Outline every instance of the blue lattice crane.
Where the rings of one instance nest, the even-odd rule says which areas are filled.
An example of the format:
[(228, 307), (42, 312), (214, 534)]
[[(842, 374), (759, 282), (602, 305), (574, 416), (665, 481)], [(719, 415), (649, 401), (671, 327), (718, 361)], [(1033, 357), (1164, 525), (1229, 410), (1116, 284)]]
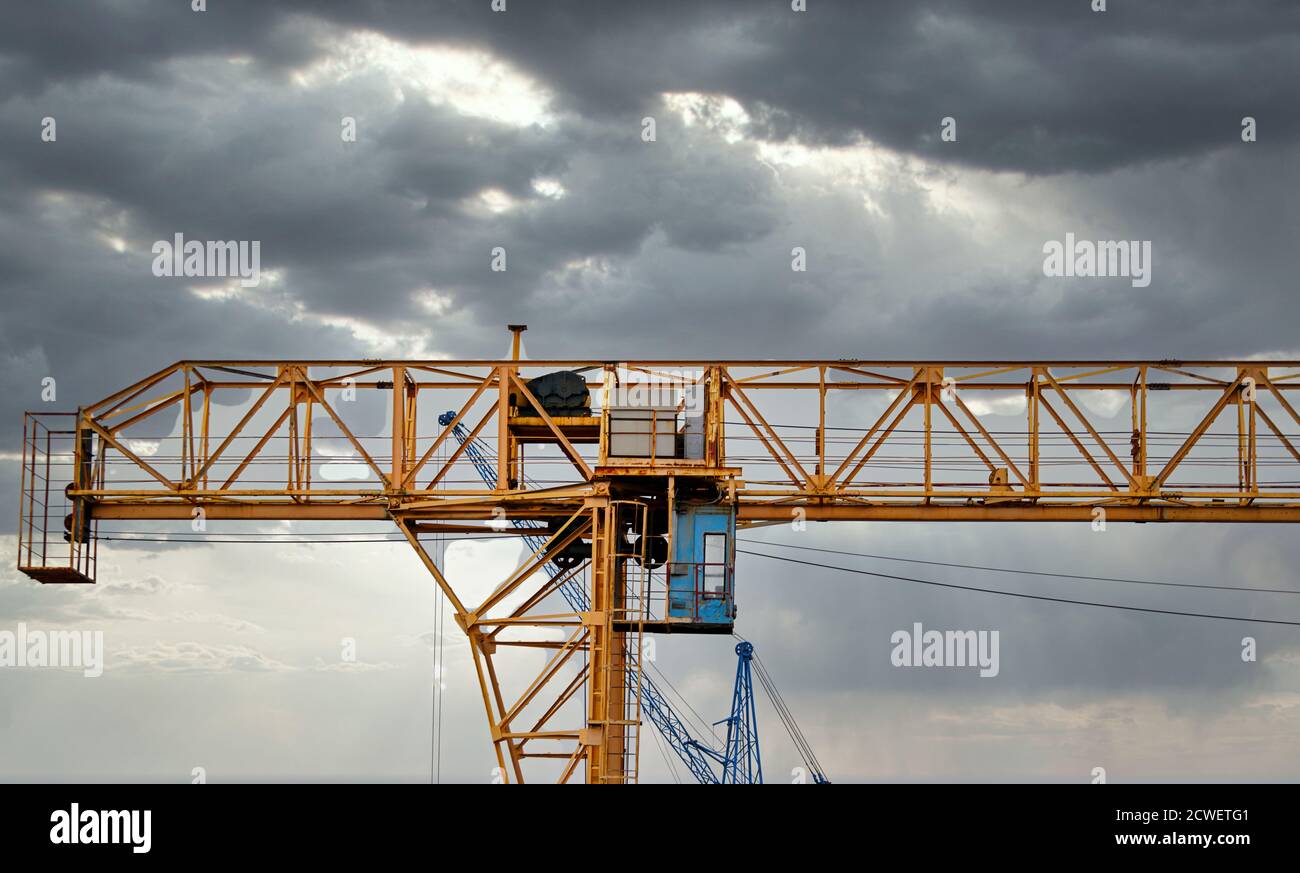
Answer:
[(688, 741), (692, 746), (719, 764), (721, 768), (720, 784), (761, 784), (763, 780), (757, 718), (752, 682), (753, 644), (742, 640), (734, 647), (738, 658), (731, 712), (728, 717), (714, 724), (727, 724), (727, 734), (723, 752), (719, 753), (692, 740)]

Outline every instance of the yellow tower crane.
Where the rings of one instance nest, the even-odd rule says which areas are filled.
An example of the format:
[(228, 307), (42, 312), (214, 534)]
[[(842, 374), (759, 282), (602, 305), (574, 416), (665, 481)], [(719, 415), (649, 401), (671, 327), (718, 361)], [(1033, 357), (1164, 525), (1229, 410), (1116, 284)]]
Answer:
[[(1294, 436), (1300, 361), (933, 361), (799, 360), (674, 361), (522, 360), (517, 324), (509, 360), (182, 361), (72, 413), (26, 415), (18, 569), (42, 583), (92, 582), (95, 576), (97, 523), (105, 520), (392, 521), (445, 595), (469, 643), (500, 773), (510, 783), (529, 776), (602, 783), (637, 780), (642, 637), (657, 633), (731, 633), (736, 616), (735, 541), (738, 528), (813, 521), (1300, 522), (1300, 456)], [(485, 597), (468, 598), (463, 580), (446, 578), (424, 537), (489, 531), (545, 540)], [(495, 482), (465, 473), (473, 445), (495, 443)], [(542, 670), (505, 675), (511, 649), (545, 653)], [(985, 421), (1012, 414), (1024, 425), (991, 430)], [(565, 585), (580, 593), (577, 606), (555, 596)]]

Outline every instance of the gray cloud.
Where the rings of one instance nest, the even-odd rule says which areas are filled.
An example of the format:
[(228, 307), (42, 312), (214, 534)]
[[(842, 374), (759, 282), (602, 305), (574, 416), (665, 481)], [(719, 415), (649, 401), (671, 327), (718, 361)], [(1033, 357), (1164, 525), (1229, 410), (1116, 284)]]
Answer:
[(109, 669), (144, 670), (174, 673), (280, 672), (296, 669), (247, 646), (225, 646), (192, 642), (169, 643), (159, 642), (151, 646), (131, 647), (113, 651)]

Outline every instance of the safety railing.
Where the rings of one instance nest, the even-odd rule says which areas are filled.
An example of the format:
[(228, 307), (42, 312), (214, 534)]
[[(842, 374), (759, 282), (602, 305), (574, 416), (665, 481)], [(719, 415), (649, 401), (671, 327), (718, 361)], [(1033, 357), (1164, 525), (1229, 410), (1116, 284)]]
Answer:
[(85, 502), (69, 498), (67, 492), (76, 480), (78, 463), (89, 469), (89, 459), (78, 457), (78, 434), (75, 428), (76, 416), (72, 413), (27, 413), (24, 422), (18, 541), (18, 570), (40, 582), (94, 582), (97, 554), (94, 525)]
[[(683, 620), (705, 624), (728, 623), (734, 621), (734, 565), (729, 562), (673, 562), (669, 567), (668, 576), (669, 580), (667, 611), (671, 620)], [(688, 576), (692, 582), (688, 589), (670, 581)]]

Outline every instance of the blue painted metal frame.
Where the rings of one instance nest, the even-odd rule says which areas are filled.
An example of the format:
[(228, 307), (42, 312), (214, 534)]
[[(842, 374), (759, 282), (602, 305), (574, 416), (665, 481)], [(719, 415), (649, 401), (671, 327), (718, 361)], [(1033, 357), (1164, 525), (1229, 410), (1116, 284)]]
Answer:
[(698, 749), (722, 766), (721, 784), (763, 784), (763, 779), (757, 718), (752, 679), (753, 644), (742, 640), (735, 648), (738, 658), (731, 713), (727, 718), (714, 724), (727, 724), (727, 737), (723, 754), (696, 744)]
[[(712, 505), (679, 505), (675, 513), (673, 542), (675, 554), (669, 566), (667, 619), (694, 624), (720, 625), (729, 630), (734, 622), (734, 552), (736, 516), (733, 507)], [(724, 548), (720, 561), (710, 563), (705, 544), (710, 535), (723, 537)], [(706, 590), (713, 579), (721, 581), (721, 591)]]

